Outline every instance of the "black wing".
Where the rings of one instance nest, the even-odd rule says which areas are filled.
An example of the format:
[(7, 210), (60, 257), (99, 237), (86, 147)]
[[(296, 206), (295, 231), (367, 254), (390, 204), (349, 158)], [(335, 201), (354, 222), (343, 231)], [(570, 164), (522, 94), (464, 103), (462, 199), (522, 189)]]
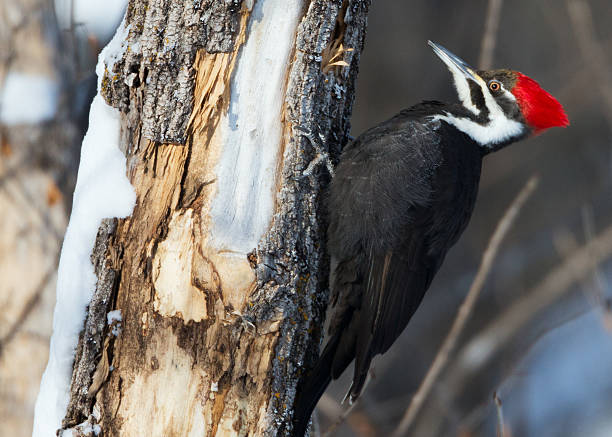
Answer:
[(355, 373), (349, 394), (352, 400), (358, 396), (366, 379), (371, 361), (375, 355), (385, 352), (398, 337), (416, 310), (449, 248), (463, 231), (473, 208), (480, 171), (481, 155), (477, 145), (464, 136), (451, 132), (450, 138), (458, 138), (458, 144), (444, 143), (451, 126), (426, 118), (427, 107), (420, 106), (400, 114), (363, 134), (345, 149), (330, 188), (328, 202), (328, 247), (334, 263), (332, 278), (332, 302), (334, 310), (329, 329), (330, 337), (316, 366), (307, 376), (296, 403), (294, 436), (302, 436), (314, 407), (330, 381), (338, 377), (355, 358)]
[[(336, 308), (330, 328), (330, 334), (342, 336), (336, 342), (332, 366), (332, 377), (336, 378), (355, 357), (355, 372), (350, 394), (352, 400), (358, 396), (363, 386), (373, 357), (387, 351), (403, 330), (418, 307), (449, 249), (456, 241), (468, 222), (475, 200), (480, 172), (481, 156), (478, 146), (455, 134), (447, 124), (414, 119), (414, 113), (406, 112), (365, 134), (344, 156), (333, 183), (330, 204), (338, 206), (338, 211), (330, 211), (330, 253), (338, 260), (333, 287)], [(449, 145), (448, 138), (458, 138), (457, 142)]]
[(351, 401), (358, 397), (366, 380), (371, 361), (376, 355), (385, 353), (400, 335), (419, 306), (441, 262), (442, 258), (432, 257), (427, 254), (427, 241), (420, 235), (414, 233), (412, 238), (408, 238), (395, 248), (383, 254), (372, 254), (368, 259), (367, 279), (364, 287), (361, 307), (351, 317), (356, 329), (354, 350), (355, 364), (353, 383), (349, 391)]

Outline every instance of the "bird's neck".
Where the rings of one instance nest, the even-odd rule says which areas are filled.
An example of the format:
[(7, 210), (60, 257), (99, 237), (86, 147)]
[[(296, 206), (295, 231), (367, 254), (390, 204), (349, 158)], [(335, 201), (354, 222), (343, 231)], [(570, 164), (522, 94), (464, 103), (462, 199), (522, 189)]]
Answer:
[(469, 110), (460, 104), (455, 104), (451, 105), (446, 105), (435, 115), (433, 115), (433, 119), (443, 121), (465, 134), (478, 144), (481, 148), (483, 155), (500, 149), (527, 136), (529, 132), (523, 123), (510, 119), (502, 112), (492, 112), (486, 107), (478, 113)]

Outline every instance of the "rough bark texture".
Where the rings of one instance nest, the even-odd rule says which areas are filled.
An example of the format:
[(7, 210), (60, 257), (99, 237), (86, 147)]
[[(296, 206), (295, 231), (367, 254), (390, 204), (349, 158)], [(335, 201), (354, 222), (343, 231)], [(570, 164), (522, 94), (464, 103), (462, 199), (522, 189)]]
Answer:
[[(88, 389), (78, 391), (71, 397), (68, 409), (68, 417), (78, 417), (79, 414), (87, 417), (93, 400), (101, 384), (97, 379), (102, 377), (106, 378), (107, 374), (102, 373), (108, 368), (107, 362), (102, 358), (104, 342), (112, 337), (104, 337), (107, 320), (106, 316), (112, 306), (113, 293), (116, 282), (117, 274), (115, 267), (118, 256), (111, 256), (110, 238), (116, 229), (116, 221), (112, 219), (106, 219), (99, 228), (94, 251), (91, 258), (98, 281), (95, 294), (92, 299), (88, 309), (88, 313), (75, 356), (72, 379), (74, 386), (83, 387)], [(107, 255), (112, 258), (107, 261)], [(98, 367), (100, 370), (95, 374)]]
[[(253, 2), (148, 2), (130, 1), (127, 17), (130, 48), (103, 81), (105, 98), (123, 111), (123, 139), (129, 177), (137, 193), (137, 204), (130, 219), (119, 220), (113, 231), (107, 222), (100, 230), (93, 257), (99, 281), (78, 348), (73, 375), (71, 403), (63, 426), (68, 429), (84, 421), (100, 424), (105, 436), (176, 435), (288, 435), (291, 428), (291, 410), (299, 377), (317, 355), (326, 300), (327, 264), (324, 248), (324, 227), (320, 209), (321, 192), (330, 178), (325, 167), (327, 153), (336, 156), (347, 136), (358, 62), (363, 45), (369, 1), (314, 1), (302, 4), (293, 49), (285, 76), (281, 132), (276, 163), (273, 214), (267, 231), (249, 253), (225, 249), (214, 239), (216, 226), (210, 210), (218, 190), (217, 170), (225, 147), (220, 123), (230, 104), (232, 74), (252, 28)], [(121, 333), (116, 337), (104, 326), (109, 303), (122, 312)], [(84, 435), (85, 426), (74, 428)]]
[(204, 48), (207, 53), (228, 52), (233, 51), (240, 20), (241, 0), (202, 0), (178, 2), (163, 0), (136, 0), (129, 3), (125, 22), (130, 26), (127, 53), (111, 72), (107, 71), (104, 80), (103, 94), (109, 103), (125, 112), (129, 112), (131, 97), (130, 88), (139, 86), (142, 80), (147, 82), (142, 97), (142, 109), (140, 114), (142, 135), (154, 141), (170, 143), (184, 143), (186, 139), (186, 129), (192, 111), (195, 85), (193, 66), (197, 51)]

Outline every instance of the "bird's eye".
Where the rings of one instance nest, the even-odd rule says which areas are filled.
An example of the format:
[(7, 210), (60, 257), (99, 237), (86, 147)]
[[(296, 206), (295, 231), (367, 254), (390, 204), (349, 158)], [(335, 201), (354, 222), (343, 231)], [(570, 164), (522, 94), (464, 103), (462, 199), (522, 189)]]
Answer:
[(494, 80), (489, 83), (489, 87), (491, 91), (499, 91), (501, 87), (501, 84), (497, 81)]

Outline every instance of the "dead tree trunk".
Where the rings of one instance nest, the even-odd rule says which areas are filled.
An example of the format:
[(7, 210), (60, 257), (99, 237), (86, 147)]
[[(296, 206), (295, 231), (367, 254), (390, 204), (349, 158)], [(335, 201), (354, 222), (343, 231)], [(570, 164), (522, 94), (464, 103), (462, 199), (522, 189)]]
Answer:
[[(127, 36), (123, 55), (105, 70), (100, 89), (107, 102), (121, 110), (121, 147), (126, 156), (128, 175), (138, 198), (130, 218), (103, 221), (92, 256), (98, 281), (74, 359), (70, 400), (62, 426), (86, 435), (92, 428), (81, 423), (99, 424), (105, 436), (256, 436), (288, 435), (297, 380), (317, 354), (322, 331), (328, 269), (324, 246), (325, 227), (321, 215), (321, 192), (330, 178), (328, 157), (336, 157), (348, 134), (355, 78), (363, 44), (369, 0), (231, 0), (212, 0), (179, 2), (131, 0), (123, 26)], [(105, 315), (115, 308), (121, 311), (120, 333), (114, 336)]]

